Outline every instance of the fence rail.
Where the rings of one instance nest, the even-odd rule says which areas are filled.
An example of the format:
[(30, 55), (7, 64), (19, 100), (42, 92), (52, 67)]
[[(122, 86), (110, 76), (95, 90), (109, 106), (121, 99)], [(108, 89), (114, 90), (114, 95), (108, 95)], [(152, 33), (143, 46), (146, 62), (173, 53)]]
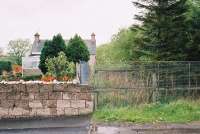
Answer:
[[(166, 62), (165, 60), (160, 62), (136, 62), (131, 64), (120, 66), (115, 65), (109, 66), (97, 66), (95, 70), (94, 76), (92, 81), (95, 91), (99, 92), (99, 94), (102, 94), (100, 99), (104, 99), (105, 101), (105, 96), (107, 96), (107, 101), (114, 97), (119, 100), (122, 100), (122, 98), (131, 100), (125, 102), (133, 102), (138, 103), (138, 101), (143, 102), (143, 101), (147, 102), (161, 100), (165, 100), (176, 99), (180, 97), (184, 97), (197, 98), (200, 96), (200, 61), (188, 62), (184, 61), (176, 62), (170, 61)], [(120, 94), (121, 99), (115, 96)]]

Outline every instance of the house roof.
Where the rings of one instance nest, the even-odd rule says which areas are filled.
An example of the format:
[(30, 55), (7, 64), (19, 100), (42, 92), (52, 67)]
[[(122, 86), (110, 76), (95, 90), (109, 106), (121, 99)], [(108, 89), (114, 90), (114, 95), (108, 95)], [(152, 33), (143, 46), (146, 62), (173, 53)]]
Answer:
[[(44, 47), (44, 44), (46, 40), (39, 40), (39, 42), (35, 41), (34, 41), (32, 46), (31, 55), (40, 55), (43, 47)], [(88, 48), (88, 49), (90, 53), (90, 55), (96, 55), (96, 42), (93, 41), (88, 39), (89, 40), (83, 40)], [(66, 44), (68, 44), (69, 40), (65, 40)]]

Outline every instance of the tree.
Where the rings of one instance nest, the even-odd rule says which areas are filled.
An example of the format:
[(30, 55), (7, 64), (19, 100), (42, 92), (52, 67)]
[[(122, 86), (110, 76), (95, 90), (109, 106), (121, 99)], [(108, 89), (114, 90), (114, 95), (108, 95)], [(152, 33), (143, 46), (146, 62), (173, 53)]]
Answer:
[(16, 63), (20, 65), (22, 64), (22, 57), (26, 55), (25, 54), (30, 50), (30, 42), (29, 40), (25, 40), (19, 39), (17, 40), (11, 40), (8, 45), (8, 47), (9, 55), (14, 57), (16, 59)]
[(188, 36), (190, 37), (190, 41), (187, 45), (186, 54), (187, 52), (187, 60), (190, 61), (199, 61), (200, 53), (200, 37), (199, 39), (200, 31), (200, 2), (198, 1), (192, 0), (187, 3), (190, 5), (190, 12), (188, 14), (188, 19), (187, 23), (188, 29)]
[(64, 51), (62, 52), (66, 52), (66, 46), (65, 42), (62, 37), (61, 34), (57, 34), (59, 35), (54, 36), (52, 40), (49, 40), (44, 43), (44, 46), (41, 52), (40, 58), (40, 62), (39, 67), (43, 73), (44, 74), (48, 73), (47, 72), (47, 68), (45, 64), (46, 60), (46, 59), (56, 57), (58, 56), (59, 52)]
[(67, 76), (73, 78), (75, 75), (74, 64), (73, 62), (69, 62), (64, 52), (60, 52), (58, 55), (58, 57), (57, 57), (46, 59), (46, 62), (45, 63), (47, 68), (48, 74), (57, 78), (58, 80), (61, 77)]
[(68, 44), (67, 47), (66, 54), (70, 61), (73, 61), (75, 63), (80, 63), (80, 61), (88, 61), (90, 57), (88, 56), (90, 56), (89, 51), (86, 45), (83, 40), (82, 40), (80, 36), (76, 35), (74, 37), (70, 39)]
[(143, 54), (148, 56), (152, 59), (159, 60), (185, 60), (187, 59), (187, 55), (186, 51), (187, 49), (187, 45), (190, 40), (188, 37), (187, 24), (187, 19), (186, 12), (187, 14), (189, 8), (187, 4), (187, 0), (141, 0), (138, 2), (133, 2), (137, 7), (141, 9), (145, 9), (142, 15), (136, 15), (135, 18), (141, 22), (142, 22), (142, 26), (134, 26), (133, 29), (138, 29), (142, 30), (142, 36), (136, 40), (140, 49), (142, 50)]

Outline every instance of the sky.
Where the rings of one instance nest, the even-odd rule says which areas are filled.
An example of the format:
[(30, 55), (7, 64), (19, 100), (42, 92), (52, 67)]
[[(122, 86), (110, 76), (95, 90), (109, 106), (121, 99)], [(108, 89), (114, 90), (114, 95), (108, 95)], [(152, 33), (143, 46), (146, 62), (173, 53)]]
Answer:
[(5, 48), (10, 40), (20, 39), (29, 39), (33, 42), (34, 36), (33, 36), (37, 31), (40, 35), (40, 39), (51, 39), (54, 34), (61, 33), (64, 39), (68, 39), (72, 37), (76, 33), (80, 35), (84, 39), (88, 38), (89, 39), (92, 32), (96, 34), (97, 45), (109, 42), (113, 34), (117, 33), (120, 28), (124, 28), (130, 26), (134, 22), (133, 18), (137, 10), (133, 5), (131, 0), (1, 0), (0, 9), (0, 46)]

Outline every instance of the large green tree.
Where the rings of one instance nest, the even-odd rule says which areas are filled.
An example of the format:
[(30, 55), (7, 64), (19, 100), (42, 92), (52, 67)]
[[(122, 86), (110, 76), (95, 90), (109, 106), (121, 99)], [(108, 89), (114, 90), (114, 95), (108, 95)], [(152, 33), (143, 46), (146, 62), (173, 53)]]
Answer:
[(187, 23), (188, 29), (188, 35), (190, 39), (190, 41), (187, 45), (187, 51), (186, 49), (187, 56), (187, 60), (192, 61), (199, 61), (200, 53), (200, 37), (199, 39), (200, 31), (200, 1), (196, 0), (189, 0), (188, 3), (190, 7), (190, 12), (186, 15), (188, 15), (188, 19)]
[(40, 61), (39, 67), (43, 73), (44, 74), (48, 73), (47, 72), (47, 68), (45, 64), (46, 60), (46, 59), (51, 58), (57, 57), (59, 53), (59, 52), (64, 51), (62, 52), (66, 52), (66, 46), (65, 42), (62, 37), (61, 34), (57, 34), (59, 35), (53, 36), (53, 39), (51, 40), (49, 40), (44, 43), (44, 46), (41, 52)]
[(134, 17), (141, 22), (141, 25), (134, 26), (133, 30), (134, 29), (140, 29), (142, 32), (142, 36), (136, 40), (138, 44), (144, 55), (151, 57), (151, 59), (160, 60), (187, 60), (187, 46), (190, 41), (188, 34), (187, 18), (186, 14), (188, 11), (189, 7), (187, 4), (187, 0), (141, 0), (138, 2), (133, 2), (137, 7), (143, 10), (143, 14), (137, 15)]
[(89, 51), (86, 45), (80, 36), (76, 35), (74, 37), (69, 40), (66, 51), (66, 55), (69, 59), (71, 61), (75, 63), (79, 63), (81, 61), (88, 61), (90, 57)]

